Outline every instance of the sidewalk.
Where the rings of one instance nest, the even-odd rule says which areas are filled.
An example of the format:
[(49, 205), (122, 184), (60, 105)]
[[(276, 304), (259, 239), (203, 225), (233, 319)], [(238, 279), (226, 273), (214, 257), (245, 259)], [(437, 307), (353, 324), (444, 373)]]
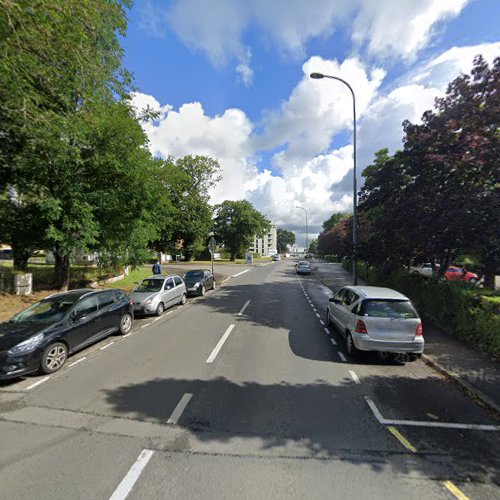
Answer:
[[(435, 327), (424, 321), (425, 352), (422, 359), (433, 368), (451, 378), (474, 397), (500, 414), (500, 364), (487, 355), (474, 349), (471, 345), (460, 339)], [(350, 275), (339, 264), (314, 262), (313, 267), (313, 275), (334, 292), (350, 282)], [(365, 284), (363, 280), (357, 279), (360, 285)]]

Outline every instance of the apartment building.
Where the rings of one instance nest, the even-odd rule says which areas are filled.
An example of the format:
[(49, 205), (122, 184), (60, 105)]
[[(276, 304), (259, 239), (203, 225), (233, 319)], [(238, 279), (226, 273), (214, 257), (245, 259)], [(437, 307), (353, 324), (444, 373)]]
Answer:
[(261, 238), (256, 236), (254, 238), (253, 244), (249, 248), (249, 252), (258, 253), (264, 256), (272, 255), (277, 253), (277, 229), (275, 224), (272, 224), (270, 229), (268, 233)]

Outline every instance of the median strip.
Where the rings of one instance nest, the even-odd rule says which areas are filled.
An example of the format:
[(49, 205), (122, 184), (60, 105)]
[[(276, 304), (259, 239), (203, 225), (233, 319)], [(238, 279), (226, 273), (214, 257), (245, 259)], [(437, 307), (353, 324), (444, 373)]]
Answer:
[(178, 421), (194, 394), (189, 393), (185, 393), (179, 402), (166, 423), (168, 424), (176, 425)]
[(139, 456), (136, 461), (129, 470), (127, 474), (120, 483), (110, 498), (110, 500), (125, 500), (131, 491), (133, 487), (151, 458), (155, 454), (153, 450), (144, 449)]
[(229, 336), (235, 325), (231, 324), (227, 329), (226, 331), (215, 347), (210, 355), (206, 361), (208, 363), (212, 363), (215, 359), (220, 350), (225, 342)]
[(237, 315), (240, 316), (242, 316), (245, 310), (248, 306), (250, 304), (251, 300), (249, 300), (251, 299), (247, 300), (245, 304), (244, 304), (242, 308), (238, 313)]

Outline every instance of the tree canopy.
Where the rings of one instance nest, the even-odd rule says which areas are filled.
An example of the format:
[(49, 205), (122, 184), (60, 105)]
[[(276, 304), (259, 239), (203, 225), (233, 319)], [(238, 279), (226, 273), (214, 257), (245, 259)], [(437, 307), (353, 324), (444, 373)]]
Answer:
[(279, 228), (277, 230), (277, 249), (278, 253), (286, 253), (288, 250), (288, 246), (294, 245), (296, 240), (295, 234), (291, 231)]
[(229, 249), (232, 262), (238, 256), (242, 256), (252, 243), (254, 236), (262, 237), (270, 228), (271, 223), (266, 217), (255, 209), (251, 203), (245, 200), (235, 201), (228, 200), (215, 207), (215, 214), (214, 223), (216, 238), (223, 243), (225, 247)]

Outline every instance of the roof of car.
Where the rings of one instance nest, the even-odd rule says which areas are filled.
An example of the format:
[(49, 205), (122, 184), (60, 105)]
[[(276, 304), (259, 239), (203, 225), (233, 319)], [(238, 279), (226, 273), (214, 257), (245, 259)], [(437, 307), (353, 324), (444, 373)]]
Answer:
[(346, 288), (353, 290), (364, 298), (383, 299), (396, 299), (409, 300), (406, 296), (392, 289), (383, 287), (369, 286), (347, 286)]
[(65, 292), (59, 292), (45, 297), (46, 299), (50, 298), (59, 297), (70, 295), (76, 295), (80, 297), (87, 294), (98, 292), (104, 290), (98, 290), (90, 289), (86, 288), (88, 289), (79, 289), (69, 290)]

